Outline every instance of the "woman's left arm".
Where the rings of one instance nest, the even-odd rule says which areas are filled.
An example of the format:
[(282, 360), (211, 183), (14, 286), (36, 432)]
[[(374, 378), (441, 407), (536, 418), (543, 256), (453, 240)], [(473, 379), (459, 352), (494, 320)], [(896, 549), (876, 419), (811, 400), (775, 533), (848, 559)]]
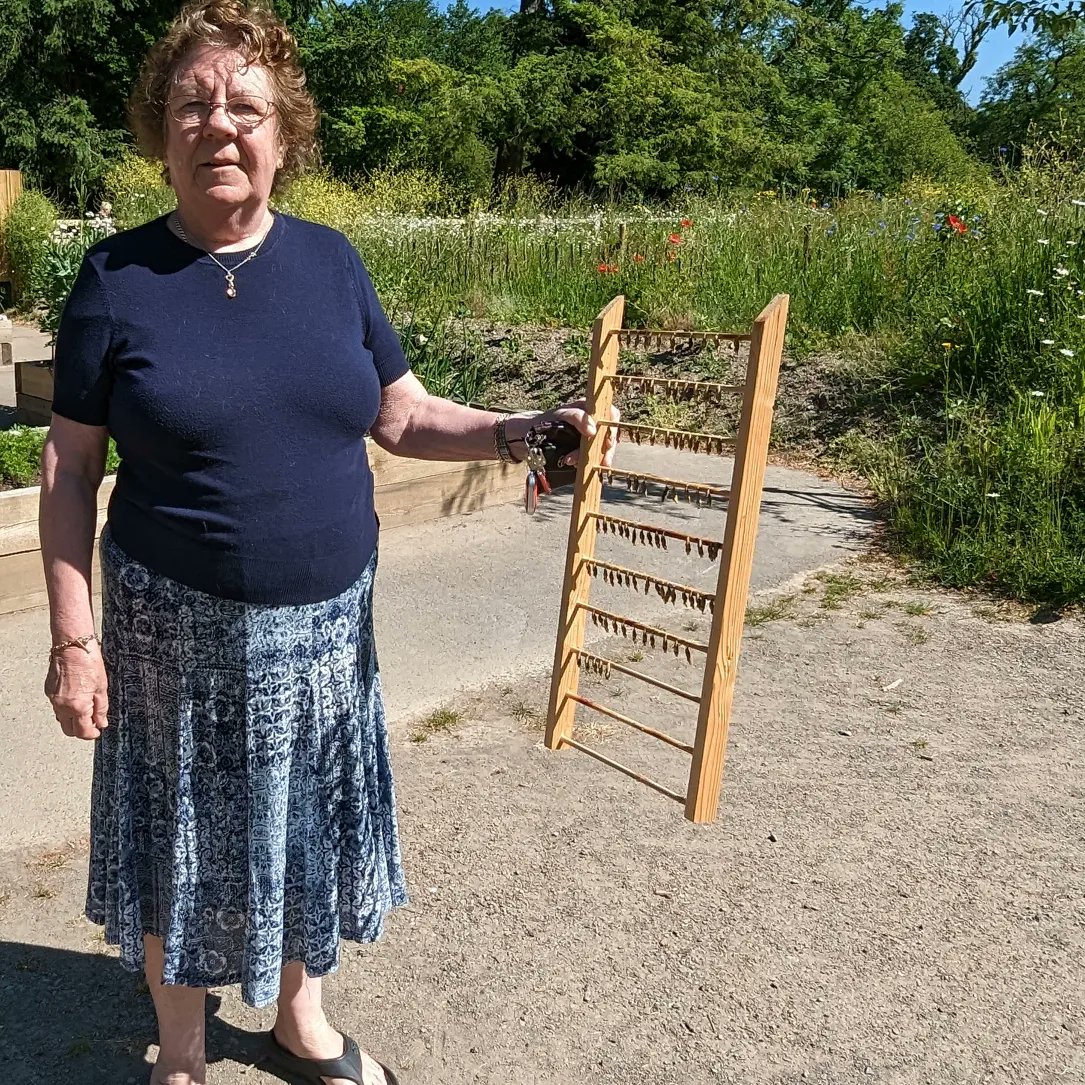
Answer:
[[(494, 438), (495, 425), (503, 415), (462, 405), (429, 394), (415, 375), (409, 372), (384, 388), (378, 417), (370, 433), (378, 445), (395, 455), (428, 460), (463, 461), (498, 459)], [(543, 418), (568, 422), (582, 434), (593, 437), (597, 427), (580, 402), (565, 405), (546, 412), (525, 412), (509, 416), (506, 423), (506, 436), (514, 458), (523, 461), (526, 451), (524, 437), (531, 426)], [(608, 465), (613, 457), (616, 432), (612, 427), (607, 435), (605, 461)], [(575, 464), (575, 451), (568, 460)], [(617, 410), (612, 408), (612, 417), (617, 418)]]

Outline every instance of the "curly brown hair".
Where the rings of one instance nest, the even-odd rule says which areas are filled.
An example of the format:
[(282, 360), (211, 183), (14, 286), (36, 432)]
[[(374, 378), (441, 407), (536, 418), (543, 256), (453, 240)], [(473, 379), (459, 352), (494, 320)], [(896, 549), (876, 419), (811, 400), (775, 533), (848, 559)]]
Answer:
[[(152, 159), (165, 160), (166, 107), (170, 86), (182, 61), (198, 46), (211, 45), (233, 49), (242, 54), (247, 64), (263, 66), (272, 85), (284, 161), (275, 178), (274, 192), (314, 163), (317, 157), (316, 136), (320, 116), (311, 94), (306, 90), (306, 78), (299, 62), (296, 40), (281, 20), (262, 0), (191, 0), (148, 54), (128, 104), (130, 123), (143, 153)], [(168, 171), (164, 168), (165, 180), (169, 182)]]

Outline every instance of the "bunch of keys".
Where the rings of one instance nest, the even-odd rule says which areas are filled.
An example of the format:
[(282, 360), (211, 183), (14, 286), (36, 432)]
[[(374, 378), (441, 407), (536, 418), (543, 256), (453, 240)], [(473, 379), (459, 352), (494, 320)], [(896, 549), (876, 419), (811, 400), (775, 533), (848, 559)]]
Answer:
[(575, 481), (576, 468), (559, 466), (562, 458), (580, 446), (580, 432), (566, 422), (547, 421), (529, 429), (525, 437), (527, 449), (525, 460), (528, 470), (525, 488), (525, 509), (528, 514), (534, 514), (538, 508), (540, 495), (548, 495), (556, 488), (570, 485)]

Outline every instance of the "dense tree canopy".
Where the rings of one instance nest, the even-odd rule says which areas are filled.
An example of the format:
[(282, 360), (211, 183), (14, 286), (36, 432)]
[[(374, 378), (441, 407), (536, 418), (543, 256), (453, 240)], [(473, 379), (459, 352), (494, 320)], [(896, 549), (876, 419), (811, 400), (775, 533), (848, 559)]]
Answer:
[[(321, 138), (326, 166), (344, 177), (396, 165), (426, 167), (465, 195), (485, 195), (508, 176), (530, 170), (558, 185), (616, 195), (661, 196), (685, 188), (794, 186), (822, 193), (862, 188), (888, 191), (914, 175), (957, 179), (976, 170), (983, 155), (1024, 140), (1035, 126), (1085, 125), (1085, 38), (1073, 22), (1052, 17), (1050, 4), (970, 0), (953, 16), (920, 15), (906, 28), (900, 3), (874, 7), (847, 0), (523, 0), (518, 13), (477, 12), (461, 0), (442, 10), (431, 0), (275, 0), (298, 36), (311, 85), (323, 113)], [(124, 103), (146, 49), (178, 10), (178, 0), (7, 0), (0, 28), (0, 166), (21, 168), (34, 181), (72, 202), (98, 186), (109, 163), (127, 144)], [(970, 108), (960, 90), (985, 35), (1001, 18), (1038, 30), (989, 86), (979, 110)]]

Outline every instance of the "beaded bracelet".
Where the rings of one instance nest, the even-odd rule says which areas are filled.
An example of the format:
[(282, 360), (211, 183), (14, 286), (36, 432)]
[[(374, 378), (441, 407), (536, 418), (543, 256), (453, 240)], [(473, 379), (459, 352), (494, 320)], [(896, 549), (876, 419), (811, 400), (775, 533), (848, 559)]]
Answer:
[(95, 643), (100, 643), (98, 638), (95, 634), (91, 634), (54, 645), (50, 648), (49, 659), (53, 659), (62, 652), (68, 649), (76, 647), (82, 648), (86, 653), (90, 654), (90, 644)]

